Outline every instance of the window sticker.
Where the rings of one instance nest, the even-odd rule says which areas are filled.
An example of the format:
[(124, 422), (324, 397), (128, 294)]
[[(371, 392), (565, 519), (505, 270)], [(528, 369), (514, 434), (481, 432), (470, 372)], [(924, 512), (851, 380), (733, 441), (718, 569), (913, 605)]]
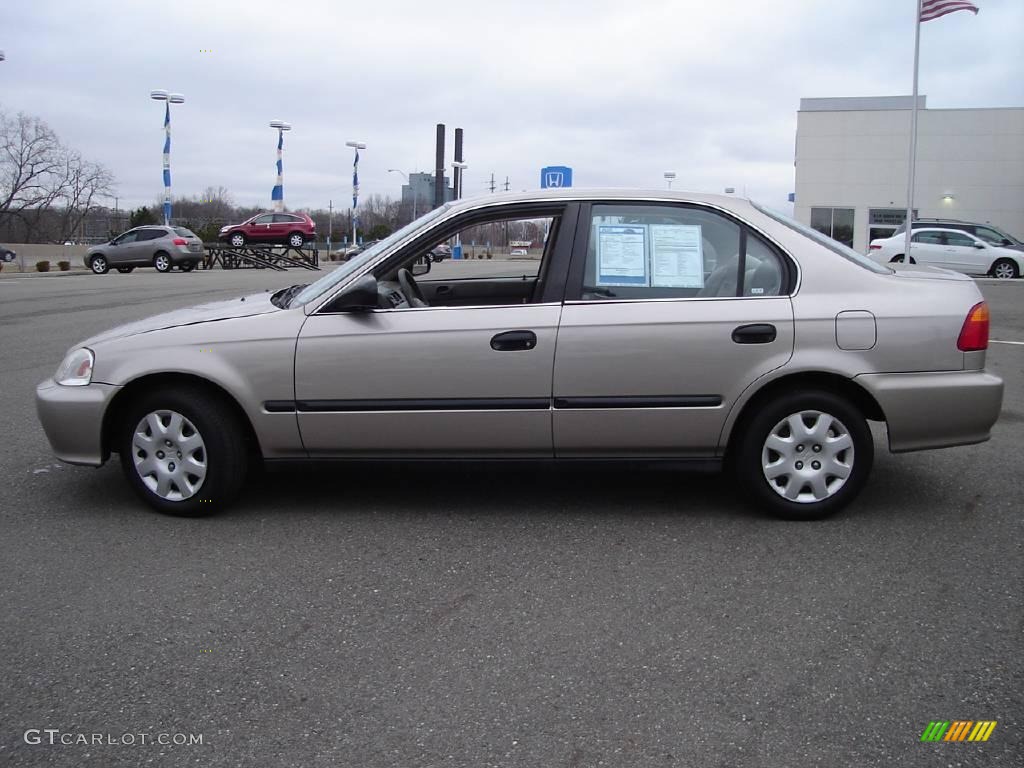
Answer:
[(650, 285), (646, 252), (646, 226), (622, 226), (598, 225), (597, 252), (598, 275), (597, 286), (646, 286)]
[(655, 287), (698, 288), (704, 287), (704, 268), (702, 230), (701, 225), (650, 225), (651, 243), (652, 278), (651, 285)]

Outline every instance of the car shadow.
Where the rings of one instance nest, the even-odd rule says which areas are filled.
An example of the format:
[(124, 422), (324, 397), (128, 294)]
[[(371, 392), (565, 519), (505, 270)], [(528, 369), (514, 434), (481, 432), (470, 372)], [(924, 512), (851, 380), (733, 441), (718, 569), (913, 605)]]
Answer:
[(226, 514), (245, 514), (254, 510), (315, 512), (372, 510), (377, 513), (470, 516), (510, 514), (705, 515), (758, 516), (741, 502), (721, 472), (689, 469), (679, 463), (578, 463), (492, 462), (358, 462), (269, 467), (254, 478), (241, 498)]

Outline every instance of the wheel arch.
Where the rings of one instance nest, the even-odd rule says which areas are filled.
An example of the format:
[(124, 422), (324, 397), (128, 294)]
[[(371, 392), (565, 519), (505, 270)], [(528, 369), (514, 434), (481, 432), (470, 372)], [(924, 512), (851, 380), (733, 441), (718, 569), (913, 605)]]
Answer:
[(116, 451), (115, 431), (131, 404), (140, 394), (151, 391), (160, 386), (168, 386), (176, 388), (189, 387), (201, 389), (225, 405), (233, 414), (238, 424), (242, 426), (246, 443), (251, 455), (258, 459), (262, 459), (262, 450), (251, 420), (236, 398), (222, 386), (210, 380), (194, 374), (177, 372), (163, 372), (144, 375), (130, 381), (121, 388), (114, 397), (104, 413), (101, 431), (101, 448), (105, 457)]
[(738, 436), (742, 434), (747, 425), (760, 406), (783, 393), (800, 389), (819, 389), (834, 393), (848, 400), (869, 421), (886, 421), (885, 414), (875, 397), (866, 389), (848, 377), (837, 373), (820, 371), (802, 371), (784, 375), (766, 382), (749, 395), (730, 425), (728, 419), (719, 444), (724, 445), (726, 459), (730, 458), (738, 442)]

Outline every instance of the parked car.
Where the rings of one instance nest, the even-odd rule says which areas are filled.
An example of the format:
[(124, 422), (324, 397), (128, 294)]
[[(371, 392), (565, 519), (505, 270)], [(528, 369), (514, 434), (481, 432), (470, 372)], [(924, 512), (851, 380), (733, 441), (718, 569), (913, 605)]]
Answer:
[(243, 247), (249, 243), (284, 245), (296, 248), (302, 247), (306, 242), (315, 240), (316, 232), (315, 222), (306, 214), (294, 213), (274, 213), (268, 212), (254, 216), (240, 224), (222, 227), (218, 236), (219, 240), (226, 242), (233, 247)]
[(527, 249), (518, 248), (510, 251), (509, 258), (525, 258), (529, 255)]
[[(913, 222), (913, 231), (922, 228), (937, 228), (957, 230), (965, 232), (981, 239), (990, 245), (1009, 248), (1020, 251), (1024, 251), (1024, 243), (1002, 230), (990, 224), (980, 224), (951, 219), (929, 218), (921, 218)], [(906, 228), (904, 223), (897, 228), (895, 234), (904, 234)]]
[(15, 260), (16, 256), (16, 252), (1, 245), (0, 246), (0, 261), (7, 262), (11, 262)]
[[(979, 237), (961, 231), (942, 228), (913, 228), (912, 233), (910, 263), (940, 267), (972, 275), (987, 275), (1004, 279), (1018, 278), (1024, 271), (1024, 253), (1008, 248), (988, 244)], [(872, 240), (869, 246), (869, 255), (879, 263), (900, 263), (905, 261), (905, 233), (886, 238)]]
[[(680, 192), (558, 189), (462, 200), (439, 207), (313, 283), (167, 313), (110, 330), (76, 344), (36, 393), (38, 416), (58, 459), (98, 467), (116, 452), (129, 482), (142, 499), (161, 512), (196, 517), (223, 509), (243, 488), (251, 456), (268, 463), (301, 459), (623, 459), (723, 464), (755, 507), (788, 518), (817, 518), (837, 511), (856, 497), (868, 478), (875, 448), (868, 421), (885, 422), (890, 450), (899, 453), (986, 441), (1002, 407), (1003, 380), (985, 370), (989, 311), (974, 280), (928, 266), (892, 270), (772, 210), (729, 196), (687, 195)], [(469, 227), (540, 215), (555, 222), (536, 276), (431, 276), (430, 250)], [(687, 504), (685, 483), (680, 484), (679, 504)], [(643, 482), (626, 472), (622, 482)]]
[(183, 271), (190, 271), (203, 259), (203, 245), (201, 240), (187, 228), (180, 227), (148, 225), (131, 229), (108, 242), (89, 248), (82, 261), (94, 274), (106, 274), (112, 267), (122, 273), (129, 273), (137, 267), (153, 267), (159, 272), (168, 272), (175, 267)]

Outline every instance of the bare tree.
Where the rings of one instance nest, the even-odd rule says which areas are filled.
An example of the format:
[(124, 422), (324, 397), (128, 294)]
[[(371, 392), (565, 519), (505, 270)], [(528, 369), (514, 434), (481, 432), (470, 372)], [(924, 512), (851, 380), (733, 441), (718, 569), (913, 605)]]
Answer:
[(20, 114), (12, 119), (0, 111), (0, 220), (10, 233), (12, 219), (20, 220), (26, 241), (58, 237), (62, 240), (71, 236), (96, 207), (96, 199), (112, 195), (113, 176), (104, 166), (81, 159), (77, 152), (65, 148), (51, 128), (39, 118)]

